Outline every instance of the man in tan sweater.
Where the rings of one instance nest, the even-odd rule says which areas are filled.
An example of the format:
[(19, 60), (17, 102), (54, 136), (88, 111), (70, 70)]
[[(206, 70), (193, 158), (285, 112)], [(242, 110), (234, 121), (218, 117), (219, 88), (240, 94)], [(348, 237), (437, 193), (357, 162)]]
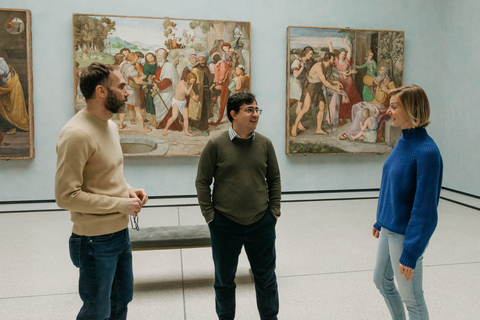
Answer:
[(125, 88), (125, 82), (121, 74), (110, 66), (97, 63), (93, 63), (83, 70), (80, 79), (80, 88), (86, 100), (87, 107), (75, 115), (62, 129), (57, 144), (57, 167), (55, 179), (55, 195), (57, 203), (60, 207), (70, 211), (73, 224), (72, 234), (69, 241), (71, 259), (74, 265), (80, 269), (79, 292), (83, 305), (76, 319), (126, 319), (128, 303), (133, 299), (133, 278), (131, 246), (128, 233), (129, 215), (136, 216), (148, 199), (144, 189), (134, 189), (126, 183), (123, 173), (123, 158), (117, 126), (110, 118), (123, 106), (128, 94)]

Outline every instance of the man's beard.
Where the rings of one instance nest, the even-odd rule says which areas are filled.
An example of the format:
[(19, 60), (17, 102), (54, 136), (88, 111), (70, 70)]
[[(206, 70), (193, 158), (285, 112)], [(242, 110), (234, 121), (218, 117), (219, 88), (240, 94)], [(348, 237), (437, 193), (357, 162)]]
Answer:
[(109, 88), (107, 88), (108, 94), (105, 103), (105, 108), (113, 113), (118, 113), (119, 109), (124, 106), (125, 100), (118, 99), (111, 89)]
[(377, 77), (375, 79), (376, 82), (379, 83), (386, 79), (390, 79), (389, 78), (386, 73), (381, 74), (377, 75)]

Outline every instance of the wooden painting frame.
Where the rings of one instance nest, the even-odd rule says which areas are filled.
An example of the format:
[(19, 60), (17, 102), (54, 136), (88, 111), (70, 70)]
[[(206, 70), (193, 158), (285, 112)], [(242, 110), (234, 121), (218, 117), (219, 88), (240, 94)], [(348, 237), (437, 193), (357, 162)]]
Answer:
[[(405, 37), (404, 31), (373, 30), (363, 29), (291, 26), (287, 27), (287, 57), (286, 150), (286, 155), (337, 154), (389, 154), (401, 134), (401, 129), (392, 127), (387, 111), (389, 103), (388, 91), (403, 84), (404, 47)], [(338, 82), (345, 88), (339, 88)], [(316, 123), (321, 122), (320, 129)]]
[[(72, 14), (75, 91), (75, 113), (87, 106), (78, 85), (81, 69), (94, 61), (113, 65), (120, 71), (131, 91), (127, 110), (114, 115), (112, 119), (118, 126), (125, 157), (160, 157), (199, 156), (210, 137), (225, 131), (230, 125), (225, 110), (227, 97), (233, 92), (250, 91), (251, 59), (251, 22), (239, 21), (189, 19), (88, 14)], [(197, 79), (188, 98), (184, 100), (172, 99), (175, 90), (187, 73), (195, 73)], [(129, 53), (135, 52), (141, 59), (122, 62), (121, 52), (125, 53), (122, 59), (136, 58)], [(184, 129), (184, 114), (188, 115), (188, 133)], [(136, 73), (132, 66), (135, 61), (141, 63)], [(191, 67), (193, 56), (197, 59), (196, 65)], [(144, 118), (148, 121), (143, 125), (137, 120)], [(209, 72), (199, 61), (204, 60)], [(164, 126), (171, 124), (165, 135)], [(175, 112), (182, 116), (175, 119)], [(170, 79), (170, 87), (164, 88), (168, 83)], [(188, 101), (182, 109), (183, 101)], [(165, 119), (174, 119), (172, 123)], [(155, 64), (151, 59), (155, 56)]]
[(0, 11), (0, 159), (31, 159), (35, 157), (34, 142), (33, 84), (32, 54), (31, 11), (21, 9), (2, 9)]

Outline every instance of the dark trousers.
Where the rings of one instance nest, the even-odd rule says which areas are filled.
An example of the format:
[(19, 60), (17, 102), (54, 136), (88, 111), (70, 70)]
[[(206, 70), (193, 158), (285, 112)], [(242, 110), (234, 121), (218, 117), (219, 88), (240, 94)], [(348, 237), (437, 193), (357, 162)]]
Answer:
[(216, 212), (214, 220), (209, 223), (212, 245), (212, 250), (215, 269), (215, 281), (214, 285), (216, 297), (216, 311), (220, 320), (230, 320), (235, 318), (235, 276), (237, 268), (239, 255), (243, 245), (248, 258), (254, 278), (258, 311), (262, 320), (276, 320), (279, 308), (278, 290), (275, 272), (276, 253), (275, 248), (275, 231), (276, 219), (268, 209), (264, 216), (258, 221), (250, 225), (242, 225), (232, 221), (220, 213)]
[(133, 278), (131, 245), (127, 228), (118, 232), (97, 236), (80, 236), (73, 233), (70, 238), (70, 254), (73, 264), (80, 269), (79, 292), (83, 305), (77, 316), (77, 320), (83, 319), (87, 320), (103, 320), (108, 319), (123, 320), (127, 318), (127, 306), (133, 296)]

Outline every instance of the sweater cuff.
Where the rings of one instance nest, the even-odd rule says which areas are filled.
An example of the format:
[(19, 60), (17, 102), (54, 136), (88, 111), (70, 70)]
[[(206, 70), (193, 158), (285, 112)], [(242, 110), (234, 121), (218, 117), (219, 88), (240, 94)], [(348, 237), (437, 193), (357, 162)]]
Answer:
[(213, 210), (208, 210), (203, 213), (204, 218), (207, 223), (209, 223), (214, 219), (215, 215), (215, 211)]
[(410, 268), (415, 269), (417, 260), (418, 260), (418, 257), (412, 255), (404, 251), (403, 252), (399, 261), (401, 264)]
[(376, 230), (381, 231), (381, 227), (379, 223), (377, 221), (373, 226)]
[(127, 214), (127, 206), (128, 198), (119, 198), (119, 208), (118, 212)]

